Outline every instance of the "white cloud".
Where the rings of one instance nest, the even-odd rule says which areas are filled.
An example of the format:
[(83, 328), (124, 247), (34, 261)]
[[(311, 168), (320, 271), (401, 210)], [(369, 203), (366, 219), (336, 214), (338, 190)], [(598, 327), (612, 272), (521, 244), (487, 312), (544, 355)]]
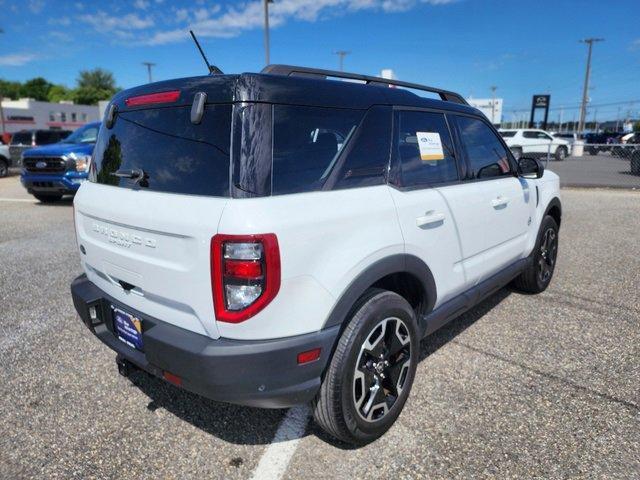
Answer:
[(28, 53), (23, 53), (21, 54), (11, 54), (0, 56), (0, 66), (21, 66), (26, 64), (37, 58), (37, 55)]
[(134, 7), (138, 9), (145, 10), (150, 6), (150, 2), (147, 0), (136, 0), (134, 3)]
[(124, 32), (132, 30), (140, 30), (152, 27), (155, 23), (151, 17), (141, 17), (137, 14), (133, 13), (127, 14), (123, 16), (111, 16), (103, 11), (99, 11), (94, 14), (85, 14), (80, 16), (79, 19), (90, 24), (98, 31), (103, 33), (112, 32)]
[(45, 3), (44, 5), (44, 0), (29, 0), (28, 5), (29, 10), (33, 13), (35, 14), (39, 13), (43, 10)]

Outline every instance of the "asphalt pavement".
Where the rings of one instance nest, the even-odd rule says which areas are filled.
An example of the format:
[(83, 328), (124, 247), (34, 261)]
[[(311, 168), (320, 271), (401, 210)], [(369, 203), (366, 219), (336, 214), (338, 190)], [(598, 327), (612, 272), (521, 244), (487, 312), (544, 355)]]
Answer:
[(601, 153), (597, 155), (590, 155), (586, 153), (580, 157), (568, 157), (562, 162), (552, 160), (547, 163), (547, 167), (559, 175), (562, 187), (600, 187), (634, 189), (640, 190), (640, 175), (631, 174), (630, 163), (630, 158), (626, 157), (614, 156), (609, 153)]
[(0, 478), (344, 478), (640, 478), (640, 193), (620, 190), (562, 190), (564, 210), (557, 270), (550, 288), (540, 296), (522, 295), (506, 288), (421, 343), (422, 355), (412, 393), (398, 422), (382, 439), (357, 450), (331, 440), (304, 417), (293, 442), (283, 428), (295, 416), (283, 410), (262, 410), (216, 403), (178, 389), (140, 372), (128, 379), (118, 376), (113, 353), (94, 338), (75, 316), (68, 285), (80, 271), (74, 238), (70, 200), (54, 205), (40, 205), (24, 193), (15, 176), (0, 181)]

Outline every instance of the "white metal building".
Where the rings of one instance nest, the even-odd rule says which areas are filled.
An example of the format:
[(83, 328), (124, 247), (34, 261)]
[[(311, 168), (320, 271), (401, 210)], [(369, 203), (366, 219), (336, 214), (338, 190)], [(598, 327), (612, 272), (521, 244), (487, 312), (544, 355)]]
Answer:
[(502, 120), (503, 99), (499, 98), (491, 99), (493, 98), (486, 99), (468, 98), (467, 101), (471, 106), (478, 109), (494, 124), (500, 124)]
[(0, 118), (0, 134), (2, 134), (2, 121), (4, 125), (4, 131), (11, 134), (24, 129), (54, 129), (73, 130), (89, 122), (100, 120), (98, 106), (79, 105), (66, 101), (57, 103), (44, 102), (26, 99), (13, 100), (3, 99), (2, 104), (2, 111), (4, 119)]

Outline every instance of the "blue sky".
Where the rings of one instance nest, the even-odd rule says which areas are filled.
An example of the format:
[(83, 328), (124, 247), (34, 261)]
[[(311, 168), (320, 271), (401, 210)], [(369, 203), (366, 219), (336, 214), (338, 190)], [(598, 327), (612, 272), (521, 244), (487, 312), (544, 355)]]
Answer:
[[(587, 48), (577, 40), (590, 36), (603, 37), (607, 40), (594, 46), (591, 100), (599, 118), (613, 117), (619, 109), (640, 116), (640, 102), (627, 103), (640, 98), (640, 30), (636, 27), (640, 12), (640, 0), (591, 1), (396, 0), (276, 0), (271, 6), (271, 61), (337, 69), (338, 59), (332, 52), (340, 49), (352, 51), (345, 61), (345, 70), (376, 75), (383, 68), (392, 68), (399, 79), (442, 87), (480, 98), (490, 96), (490, 85), (498, 86), (497, 95), (505, 99), (505, 113), (510, 116), (513, 110), (528, 110), (533, 93), (551, 93), (552, 119), (562, 104), (566, 121), (576, 114), (584, 75)], [(72, 87), (79, 69), (102, 67), (114, 72), (118, 85), (125, 88), (146, 82), (147, 76), (141, 61), (155, 61), (154, 80), (205, 73), (202, 61), (187, 35), (190, 27), (196, 31), (210, 60), (226, 72), (259, 71), (264, 65), (261, 1), (163, 0), (98, 1), (60, 0), (0, 0), (0, 78), (22, 81), (37, 75)]]

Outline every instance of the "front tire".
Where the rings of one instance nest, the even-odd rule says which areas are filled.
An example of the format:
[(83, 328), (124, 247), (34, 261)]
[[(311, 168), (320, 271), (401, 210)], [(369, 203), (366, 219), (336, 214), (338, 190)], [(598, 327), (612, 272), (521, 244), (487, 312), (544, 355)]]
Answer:
[(361, 299), (339, 341), (313, 405), (315, 422), (327, 433), (338, 439), (351, 444), (366, 444), (382, 436), (393, 424), (402, 410), (411, 389), (419, 356), (419, 331), (414, 311), (407, 301), (396, 293), (373, 288)]
[(2, 158), (0, 158), (0, 178), (6, 177), (8, 174), (9, 173), (8, 162), (6, 161)]
[(513, 285), (518, 289), (527, 293), (540, 293), (544, 291), (550, 283), (554, 273), (558, 249), (558, 239), (559, 231), (557, 223), (551, 216), (547, 215), (543, 220), (538, 234), (538, 238), (532, 254), (530, 263), (520, 275), (513, 281)]
[(568, 154), (568, 150), (567, 147), (563, 146), (559, 146), (556, 150), (554, 155), (556, 160), (558, 161), (562, 161), (566, 158)]

